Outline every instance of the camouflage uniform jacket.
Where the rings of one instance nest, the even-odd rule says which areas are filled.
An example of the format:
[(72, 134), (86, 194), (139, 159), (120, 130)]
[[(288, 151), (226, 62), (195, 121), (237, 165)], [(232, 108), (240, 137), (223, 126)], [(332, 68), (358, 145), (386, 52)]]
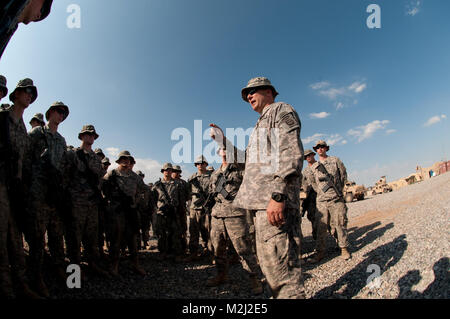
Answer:
[[(208, 192), (210, 181), (211, 174), (208, 172), (204, 174), (199, 174), (201, 173), (195, 172), (188, 180), (190, 187), (190, 194), (192, 199), (190, 209), (200, 210), (205, 202)], [(199, 185), (203, 192), (203, 197), (200, 189), (199, 189)]]
[[(81, 205), (91, 203), (95, 200), (100, 200), (100, 198), (96, 198), (96, 194), (100, 194), (100, 180), (103, 176), (104, 171), (99, 157), (91, 150), (88, 153), (79, 147), (67, 152), (67, 172), (69, 180), (69, 188), (71, 195), (73, 204), (79, 204)], [(77, 152), (83, 152), (86, 159), (87, 165), (81, 160), (77, 154)], [(89, 181), (87, 175), (89, 169), (96, 179), (96, 180)], [(93, 182), (98, 182), (96, 187)]]
[(314, 181), (314, 174), (310, 166), (308, 164), (303, 171), (302, 174), (303, 175), (302, 182), (302, 188), (305, 192), (307, 196), (309, 195), (311, 191), (315, 191), (313, 187)]
[(265, 107), (252, 132), (245, 154), (245, 170), (242, 184), (233, 204), (237, 207), (254, 210), (261, 210), (266, 209), (271, 196), (275, 192), (287, 195), (286, 208), (299, 208), (299, 197), (304, 150), (300, 137), (301, 123), (296, 111), (291, 105), (281, 102), (277, 102)]
[(152, 210), (152, 200), (151, 195), (152, 197), (152, 191), (150, 187), (144, 183), (144, 185), (142, 189), (137, 194), (137, 200), (136, 198), (137, 203), (137, 207), (140, 212), (148, 212)]
[[(12, 173), (12, 177), (21, 180), (26, 184), (28, 184), (31, 173), (31, 162), (29, 154), (30, 144), (30, 140), (28, 136), (24, 122), (22, 118), (17, 121), (14, 119), (11, 112), (14, 108), (14, 105), (10, 108), (1, 112), (0, 135), (0, 150), (2, 150), (6, 147), (6, 142), (7, 136), (9, 136), (9, 141), (11, 148), (13, 159), (13, 172), (9, 171), (9, 173)], [(4, 154), (0, 151), (0, 176), (5, 177), (8, 169), (6, 165), (6, 158), (3, 156), (11, 156)], [(4, 183), (3, 179), (1, 182)]]
[[(106, 174), (103, 179), (102, 186), (103, 191), (106, 198), (111, 204), (113, 206), (120, 203), (124, 194), (129, 197), (131, 206), (132, 208), (136, 208), (138, 203), (137, 202), (139, 195), (146, 191), (146, 186), (141, 177), (132, 171), (121, 172), (117, 169), (113, 169)], [(120, 190), (116, 188), (119, 186)]]
[[(237, 209), (231, 205), (241, 185), (243, 177), (244, 168), (245, 168), (244, 164), (238, 164), (230, 163), (225, 168), (222, 166), (216, 170), (214, 172), (211, 176), (209, 192), (215, 194), (216, 203), (212, 209), (212, 216), (221, 218), (226, 217), (244, 216), (246, 214), (245, 210)], [(229, 194), (225, 199), (224, 194), (216, 192), (218, 182), (222, 175), (225, 179), (224, 189)]]
[(51, 164), (59, 173), (61, 178), (60, 182), (65, 183), (64, 177), (66, 162), (66, 150), (67, 148), (65, 139), (58, 132), (52, 133), (47, 124), (45, 127), (36, 127), (29, 132), (31, 146), (30, 148), (32, 164), (32, 181), (30, 191), (34, 199), (45, 200), (44, 195), (47, 191), (52, 191), (46, 189), (48, 185), (47, 181), (49, 172), (45, 167), (44, 160), (41, 155), (46, 151)]
[[(158, 212), (161, 212), (161, 207), (167, 204), (172, 204), (176, 209), (180, 205), (182, 197), (182, 191), (178, 183), (174, 180), (166, 181), (161, 179), (155, 183), (153, 189), (157, 194), (157, 202), (156, 204)], [(164, 187), (170, 199), (167, 198), (163, 188)]]
[(182, 203), (186, 203), (190, 198), (190, 186), (188, 182), (180, 178), (181, 179), (174, 180), (178, 183), (181, 190), (181, 201)]
[[(328, 156), (324, 161), (319, 161), (315, 163), (311, 166), (314, 176), (312, 186), (316, 190), (317, 194), (317, 200), (322, 202), (327, 201), (338, 200), (342, 195), (343, 188), (347, 179), (347, 174), (346, 169), (344, 165), (341, 160), (337, 157), (332, 156)], [(327, 179), (325, 174), (318, 170), (319, 164), (323, 164), (327, 171), (329, 175), (333, 178), (333, 182), (338, 190), (339, 192), (339, 196), (336, 192), (333, 187), (330, 187), (324, 194), (323, 190), (327, 183)]]
[(10, 39), (18, 28), (18, 20), (22, 12), (31, 0), (6, 0), (6, 3), (2, 4), (2, 7), (0, 13), (0, 59)]

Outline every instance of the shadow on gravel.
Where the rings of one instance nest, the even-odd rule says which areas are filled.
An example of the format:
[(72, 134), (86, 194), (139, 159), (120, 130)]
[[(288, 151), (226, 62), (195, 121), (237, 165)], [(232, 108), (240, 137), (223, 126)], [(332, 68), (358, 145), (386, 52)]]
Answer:
[(443, 257), (436, 262), (433, 266), (435, 280), (422, 292), (412, 290), (413, 286), (419, 283), (422, 278), (419, 270), (414, 270), (408, 271), (406, 275), (399, 279), (398, 284), (400, 292), (398, 298), (404, 299), (408, 298), (409, 299), (448, 299), (449, 295), (450, 285), (449, 258)]
[(359, 250), (365, 246), (368, 245), (377, 239), (383, 236), (386, 231), (394, 227), (394, 223), (390, 223), (380, 228), (376, 228), (382, 223), (380, 222), (375, 222), (375, 223), (361, 227), (357, 228), (358, 227), (353, 227), (349, 230), (349, 234), (348, 236), (350, 244), (350, 251), (353, 253)]
[(380, 246), (364, 255), (366, 258), (351, 270), (337, 280), (334, 284), (319, 291), (312, 297), (313, 299), (322, 298), (351, 298), (355, 296), (366, 286), (368, 277), (373, 273), (368, 271), (368, 266), (374, 264), (380, 267), (380, 277), (384, 271), (393, 266), (401, 259), (407, 247), (406, 235), (401, 235), (390, 242)]

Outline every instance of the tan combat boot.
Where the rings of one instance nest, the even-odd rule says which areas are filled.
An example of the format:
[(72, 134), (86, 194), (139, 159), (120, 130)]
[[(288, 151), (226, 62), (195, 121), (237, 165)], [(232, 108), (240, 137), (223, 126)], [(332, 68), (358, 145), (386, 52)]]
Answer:
[(319, 250), (321, 251), (317, 251), (314, 256), (310, 261), (310, 263), (314, 263), (312, 264), (319, 263), (325, 256), (325, 251), (323, 250)]
[(351, 255), (346, 247), (342, 247), (344, 248), (341, 248), (341, 253), (340, 258), (346, 260), (347, 260), (351, 259)]
[(263, 291), (263, 287), (260, 280), (257, 277), (253, 276), (251, 277), (250, 278), (251, 290), (254, 295), (258, 295), (262, 293)]
[(209, 287), (213, 287), (218, 286), (228, 281), (227, 273), (224, 270), (223, 272), (219, 272), (216, 277), (210, 278), (207, 282), (207, 286)]

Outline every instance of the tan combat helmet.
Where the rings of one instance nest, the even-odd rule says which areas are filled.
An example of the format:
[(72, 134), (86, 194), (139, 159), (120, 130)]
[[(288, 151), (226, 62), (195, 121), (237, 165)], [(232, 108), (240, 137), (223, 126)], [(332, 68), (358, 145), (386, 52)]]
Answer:
[(13, 92), (9, 95), (9, 99), (14, 103), (15, 97), (15, 92), (20, 89), (21, 90), (26, 89), (30, 89), (32, 94), (32, 98), (30, 104), (32, 104), (36, 99), (38, 95), (37, 89), (35, 85), (34, 87), (33, 80), (29, 78), (25, 78), (25, 79), (20, 80), (17, 85)]
[(327, 151), (329, 150), (329, 146), (327, 145), (326, 141), (322, 140), (318, 140), (320, 141), (317, 141), (315, 146), (313, 148), (316, 152), (318, 147), (319, 146), (325, 146)]
[(265, 77), (256, 77), (249, 80), (247, 86), (242, 89), (241, 91), (241, 95), (244, 101), (248, 102), (247, 96), (249, 91), (253, 88), (261, 88), (265, 87), (273, 89), (272, 90), (274, 99), (278, 94), (279, 94), (271, 83), (269, 79)]
[(103, 152), (101, 148), (96, 148), (94, 151), (94, 153), (102, 158), (102, 161), (105, 157), (105, 154)]
[(178, 165), (174, 165), (172, 169), (173, 172), (177, 172), (181, 173), (182, 171), (180, 166)]
[(124, 157), (129, 158), (131, 161), (132, 157), (129, 151), (127, 151), (125, 150), (120, 152), (116, 161), (116, 163), (119, 163), (120, 159)]
[(171, 169), (169, 170), (173, 170), (173, 167), (171, 163), (165, 163), (162, 168), (161, 171), (162, 174), (165, 170)]
[(32, 121), (35, 120), (39, 122), (40, 124), (44, 125), (45, 123), (43, 119), (44, 115), (41, 113), (36, 113), (31, 119), (29, 123), (31, 124)]
[(104, 157), (101, 162), (102, 162), (103, 165), (109, 165), (107, 166), (111, 165), (110, 161), (108, 157)]
[(304, 158), (306, 161), (306, 157), (312, 154), (315, 155), (316, 155), (316, 153), (310, 149), (307, 149), (304, 154)]
[(198, 156), (195, 160), (194, 165), (205, 163), (208, 164), (207, 160), (206, 159), (203, 155)]
[(3, 92), (3, 97), (7, 96), (8, 92), (7, 83), (7, 78), (2, 75), (0, 75), (0, 90), (4, 91)]
[(91, 133), (95, 135), (95, 139), (96, 139), (100, 136), (96, 133), (95, 127), (92, 125), (84, 125), (80, 133), (79, 132), (78, 137), (81, 141), (81, 135), (85, 133)]
[(62, 109), (64, 112), (63, 122), (66, 119), (69, 114), (69, 109), (67, 105), (66, 105), (62, 102), (58, 101), (53, 103), (46, 112), (45, 116), (47, 121), (49, 120), (49, 118), (51, 110), (56, 109)]

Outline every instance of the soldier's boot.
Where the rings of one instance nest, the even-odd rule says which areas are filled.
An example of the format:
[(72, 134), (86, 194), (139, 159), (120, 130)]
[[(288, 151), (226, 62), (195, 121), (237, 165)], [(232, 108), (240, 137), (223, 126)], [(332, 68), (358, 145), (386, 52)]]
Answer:
[(20, 281), (17, 287), (17, 297), (21, 298), (20, 297), (28, 299), (44, 299), (44, 298), (30, 288), (26, 282)]
[(208, 279), (207, 284), (208, 287), (213, 287), (218, 286), (227, 282), (228, 280), (227, 272), (225, 271), (221, 271), (216, 275), (218, 276)]
[(116, 277), (119, 276), (119, 259), (117, 258), (112, 261), (112, 263), (110, 273), (114, 276)]
[(314, 263), (312, 264), (319, 263), (323, 258), (324, 260), (325, 254), (325, 250), (320, 250), (316, 252), (315, 255), (311, 258), (310, 263)]
[(133, 256), (132, 257), (132, 267), (134, 271), (138, 274), (142, 276), (144, 276), (146, 275), (146, 271), (139, 265), (139, 260), (137, 255)]
[(90, 262), (90, 267), (91, 271), (100, 276), (106, 278), (110, 278), (110, 274), (106, 271), (101, 268), (94, 262)]
[(41, 273), (36, 276), (35, 285), (36, 291), (42, 296), (46, 298), (48, 298), (50, 295), (47, 287)]
[(258, 295), (262, 293), (263, 291), (263, 287), (260, 280), (255, 276), (251, 276), (250, 278), (251, 290), (254, 295)]
[(351, 259), (351, 255), (346, 247), (342, 247), (344, 248), (341, 248), (341, 253), (340, 258), (344, 260), (348, 260)]

